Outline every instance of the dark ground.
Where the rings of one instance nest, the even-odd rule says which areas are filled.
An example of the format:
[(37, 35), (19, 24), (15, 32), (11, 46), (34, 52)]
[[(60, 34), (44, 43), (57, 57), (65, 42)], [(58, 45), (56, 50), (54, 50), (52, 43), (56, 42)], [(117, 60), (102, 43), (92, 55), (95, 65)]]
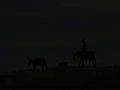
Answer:
[(5, 89), (7, 88), (7, 90), (22, 90), (20, 89), (27, 90), (25, 89), (34, 90), (50, 90), (48, 89), (57, 90), (90, 90), (88, 89), (97, 90), (106, 90), (110, 89), (119, 90), (120, 88), (120, 67), (108, 67), (90, 68), (81, 68), (81, 69), (70, 67), (66, 72), (59, 69), (57, 69), (53, 71), (48, 70), (48, 72), (35, 71), (27, 70), (12, 72), (1, 72), (0, 77), (0, 89), (4, 90)]

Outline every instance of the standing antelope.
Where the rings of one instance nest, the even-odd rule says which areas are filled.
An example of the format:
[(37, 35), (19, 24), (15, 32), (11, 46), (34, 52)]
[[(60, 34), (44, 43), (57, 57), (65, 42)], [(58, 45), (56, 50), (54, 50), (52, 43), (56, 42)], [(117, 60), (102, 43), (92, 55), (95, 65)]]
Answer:
[(32, 65), (34, 71), (35, 70), (36, 70), (37, 65), (38, 66), (42, 66), (42, 71), (46, 70), (47, 72), (47, 63), (45, 58), (43, 57), (41, 58), (28, 59), (29, 61), (28, 60), (28, 65)]

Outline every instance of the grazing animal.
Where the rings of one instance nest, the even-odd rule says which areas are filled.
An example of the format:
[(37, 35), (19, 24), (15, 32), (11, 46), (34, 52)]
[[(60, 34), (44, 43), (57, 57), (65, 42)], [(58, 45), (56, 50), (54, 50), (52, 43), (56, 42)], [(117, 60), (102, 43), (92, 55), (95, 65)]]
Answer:
[(68, 67), (68, 63), (66, 62), (59, 62), (58, 64), (61, 69), (66, 70)]
[(90, 51), (82, 52), (83, 51), (79, 51), (75, 53), (73, 53), (73, 62), (75, 59), (75, 57), (81, 58), (79, 59), (79, 63), (78, 65), (80, 68), (81, 63), (83, 67), (84, 65), (84, 61), (89, 61), (89, 65), (90, 64), (92, 63), (95, 67), (96, 65), (96, 60), (94, 52)]
[(28, 64), (28, 65), (32, 65), (33, 66), (33, 70), (36, 70), (37, 65), (38, 66), (42, 66), (42, 71), (46, 70), (47, 72), (47, 63), (45, 58), (37, 58), (33, 59), (29, 59)]

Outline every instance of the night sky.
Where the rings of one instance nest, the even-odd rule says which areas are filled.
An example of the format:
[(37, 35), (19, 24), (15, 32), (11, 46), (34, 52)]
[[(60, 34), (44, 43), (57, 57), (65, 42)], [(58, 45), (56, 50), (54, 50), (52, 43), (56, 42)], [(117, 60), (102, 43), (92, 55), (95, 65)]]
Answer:
[(120, 25), (120, 12), (119, 14), (120, 8), (120, 3), (119, 2), (101, 1), (103, 0), (97, 1), (98, 2), (92, 0), (88, 1), (68, 0), (48, 0), (50, 1), (44, 0), (16, 0), (16, 4), (5, 3), (0, 5), (1, 7), (1, 20), (0, 41), (1, 41), (0, 46), (0, 71), (9, 71), (18, 69), (29, 68), (27, 65), (27, 55), (28, 57), (33, 58), (41, 56), (45, 56), (47, 57), (49, 66), (54, 66), (60, 61), (68, 61), (72, 63), (71, 57), (72, 55), (72, 51), (76, 51), (77, 49), (81, 48), (81, 41), (84, 37), (85, 38), (87, 42), (87, 49), (89, 50), (96, 51), (97, 63), (97, 65), (104, 66), (102, 65), (107, 65), (120, 64), (119, 55), (120, 51), (120, 31), (119, 33)]

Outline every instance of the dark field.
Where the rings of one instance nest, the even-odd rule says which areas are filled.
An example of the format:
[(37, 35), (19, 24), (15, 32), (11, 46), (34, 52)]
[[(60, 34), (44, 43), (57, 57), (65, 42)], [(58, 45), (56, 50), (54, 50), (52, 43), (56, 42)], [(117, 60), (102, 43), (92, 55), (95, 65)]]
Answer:
[(34, 90), (50, 90), (48, 89), (57, 90), (90, 90), (88, 89), (97, 90), (110, 90), (108, 89), (116, 90), (120, 90), (120, 67), (107, 67), (87, 68), (88, 67), (79, 69), (74, 67), (72, 67), (67, 70), (68, 71), (63, 71), (59, 69), (49, 69), (48, 72), (44, 72), (38, 71), (27, 70), (12, 72), (1, 72), (0, 77), (0, 89), (3, 90), (7, 89), (8, 90), (27, 90), (25, 89)]

